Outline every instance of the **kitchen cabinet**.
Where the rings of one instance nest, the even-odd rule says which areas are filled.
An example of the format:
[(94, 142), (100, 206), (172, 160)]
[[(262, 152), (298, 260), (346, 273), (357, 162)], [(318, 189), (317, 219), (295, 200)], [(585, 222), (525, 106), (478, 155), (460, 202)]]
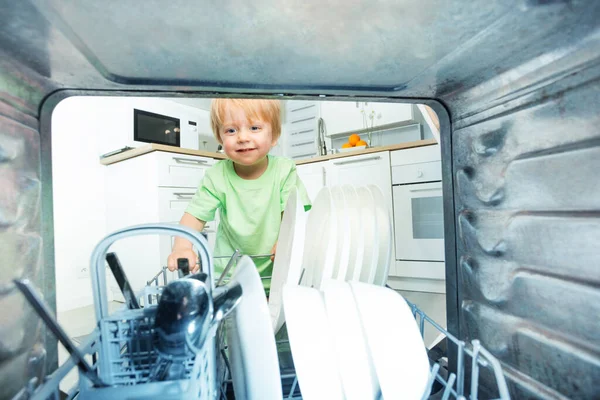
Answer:
[[(105, 180), (107, 199), (107, 230), (111, 232), (128, 226), (155, 222), (166, 223), (178, 223), (205, 173), (217, 160), (211, 158), (170, 153), (157, 151), (149, 153), (107, 166)], [(110, 250), (116, 252), (134, 289), (138, 290), (165, 265), (172, 246), (173, 237), (163, 236), (144, 236), (129, 238), (116, 242)], [(211, 221), (205, 226), (204, 233), (212, 250), (216, 234), (217, 221)], [(115, 297), (120, 298), (120, 292), (114, 281), (110, 286)], [(168, 272), (170, 278), (175, 278), (175, 274)]]
[[(305, 185), (312, 202), (322, 187), (329, 187), (341, 185), (361, 186), (374, 185), (380, 188), (384, 196), (391, 218), (393, 218), (392, 203), (392, 192), (389, 151), (359, 155), (300, 165), (297, 168), (299, 176)], [(392, 263), (390, 267), (390, 274), (394, 274), (394, 266), (395, 254), (392, 246)]]
[(360, 133), (365, 131), (367, 121), (370, 128), (371, 124), (370, 115), (373, 114), (373, 125), (375, 131), (379, 127), (388, 127), (396, 125), (405, 125), (411, 123), (417, 123), (414, 116), (415, 106), (410, 104), (387, 103), (371, 102), (355, 102), (325, 102), (321, 103), (321, 117), (325, 122), (327, 136), (346, 136), (352, 133), (356, 132)]
[(379, 187), (382, 191), (384, 195), (390, 215), (392, 215), (392, 204), (391, 181), (389, 152), (385, 152), (373, 153), (329, 160), (327, 168), (327, 186), (342, 185), (363, 186), (371, 184)]
[(293, 159), (299, 159), (308, 158), (318, 154), (317, 137), (319, 110), (319, 105), (317, 102), (305, 101), (287, 101), (286, 103), (284, 124), (282, 128), (283, 132), (282, 138), (284, 142), (284, 154)]
[(297, 170), (298, 176), (304, 185), (312, 203), (321, 189), (326, 186), (327, 161), (298, 165)]
[(325, 121), (326, 135), (329, 136), (345, 132), (360, 130), (364, 129), (363, 116), (360, 107), (359, 102), (342, 102), (337, 101), (333, 102), (321, 102), (321, 117)]

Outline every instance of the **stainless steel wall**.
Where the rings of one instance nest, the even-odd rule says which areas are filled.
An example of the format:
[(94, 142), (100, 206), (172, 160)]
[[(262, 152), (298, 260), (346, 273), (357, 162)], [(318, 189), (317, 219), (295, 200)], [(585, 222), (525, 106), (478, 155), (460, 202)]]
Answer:
[(25, 383), (29, 376), (37, 376), (43, 370), (45, 362), (56, 366), (56, 341), (51, 337), (45, 338), (45, 331), (41, 328), (39, 319), (19, 292), (15, 290), (12, 279), (26, 276), (44, 291), (45, 299), (53, 308), (55, 303), (53, 255), (51, 247), (43, 254), (43, 239), (51, 246), (51, 230), (44, 232), (42, 220), (42, 197), (40, 135), (38, 131), (37, 109), (44, 93), (35, 85), (29, 86), (33, 81), (29, 80), (10, 58), (2, 57), (0, 64), (2, 88), (0, 95), (0, 375), (0, 398), (4, 399), (12, 395)]
[(598, 43), (587, 43), (574, 47), (568, 56), (554, 63), (540, 62), (532, 67), (531, 73), (520, 77), (520, 82), (509, 85), (501, 76), (486, 83), (488, 91), (478, 93), (480, 102), (472, 101), (471, 111), (454, 120), (452, 143), (457, 251), (459, 320), (461, 336), (466, 339), (480, 338), (483, 344), (502, 360), (515, 398), (598, 398), (600, 377), (600, 185), (600, 70), (598, 62)]
[[(274, 0), (216, 3), (209, 10), (180, 3), (169, 8), (160, 0), (146, 0), (144, 11), (162, 27), (149, 32), (147, 22), (121, 2), (37, 0), (0, 1), (0, 398), (9, 397), (29, 379), (28, 360), (42, 358), (40, 348), (45, 345), (48, 368), (56, 367), (56, 345), (9, 282), (16, 276), (30, 276), (42, 290), (47, 302), (54, 306), (54, 275), (50, 121), (52, 109), (61, 96), (92, 91), (124, 95), (146, 93), (275, 95), (392, 97), (415, 102), (428, 102), (441, 113), (447, 256), (448, 329), (464, 339), (478, 338), (502, 361), (515, 398), (597, 398), (600, 373), (600, 172), (600, 2), (589, 0), (420, 1), (359, 2), (350, 7), (344, 2), (327, 2), (312, 8)], [(241, 21), (226, 35), (221, 33), (233, 14)]]

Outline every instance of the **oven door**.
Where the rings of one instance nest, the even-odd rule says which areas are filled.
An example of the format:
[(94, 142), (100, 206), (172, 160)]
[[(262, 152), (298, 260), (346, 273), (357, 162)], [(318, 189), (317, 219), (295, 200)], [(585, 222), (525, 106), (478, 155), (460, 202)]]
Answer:
[(438, 182), (413, 184), (397, 185), (393, 187), (395, 239), (396, 259), (401, 260), (426, 261), (444, 261), (444, 227), (443, 216), (442, 183)]

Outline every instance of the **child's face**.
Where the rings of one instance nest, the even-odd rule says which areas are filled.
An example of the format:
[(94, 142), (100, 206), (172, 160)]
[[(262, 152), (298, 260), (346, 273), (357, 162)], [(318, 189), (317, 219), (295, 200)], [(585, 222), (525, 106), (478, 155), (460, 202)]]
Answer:
[(245, 112), (242, 108), (236, 107), (231, 107), (226, 110), (221, 128), (220, 135), (225, 153), (234, 162), (245, 166), (249, 166), (257, 164), (265, 158), (270, 150), (276, 143), (272, 136), (272, 128), (270, 123), (261, 119), (257, 120), (248, 120)]

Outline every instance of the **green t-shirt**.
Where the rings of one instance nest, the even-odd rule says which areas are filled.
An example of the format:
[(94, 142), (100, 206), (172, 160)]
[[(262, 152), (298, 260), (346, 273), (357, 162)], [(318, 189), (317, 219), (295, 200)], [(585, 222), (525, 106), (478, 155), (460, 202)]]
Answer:
[[(256, 180), (247, 180), (239, 177), (235, 172), (232, 160), (221, 160), (207, 171), (196, 193), (185, 211), (200, 220), (211, 221), (215, 219), (215, 213), (218, 209), (220, 219), (214, 252), (214, 256), (231, 256), (237, 248), (245, 255), (256, 255), (269, 254), (278, 237), (281, 220), (281, 214), (284, 210), (290, 190), (296, 187), (306, 210), (310, 208), (310, 202), (304, 186), (298, 177), (295, 164), (292, 160), (269, 155), (267, 170)], [(261, 277), (271, 277), (273, 264), (270, 258), (258, 258), (254, 260)], [(228, 259), (215, 259), (215, 272), (218, 277), (227, 263)], [(270, 280), (263, 280), (264, 287), (268, 291), (270, 287)]]

